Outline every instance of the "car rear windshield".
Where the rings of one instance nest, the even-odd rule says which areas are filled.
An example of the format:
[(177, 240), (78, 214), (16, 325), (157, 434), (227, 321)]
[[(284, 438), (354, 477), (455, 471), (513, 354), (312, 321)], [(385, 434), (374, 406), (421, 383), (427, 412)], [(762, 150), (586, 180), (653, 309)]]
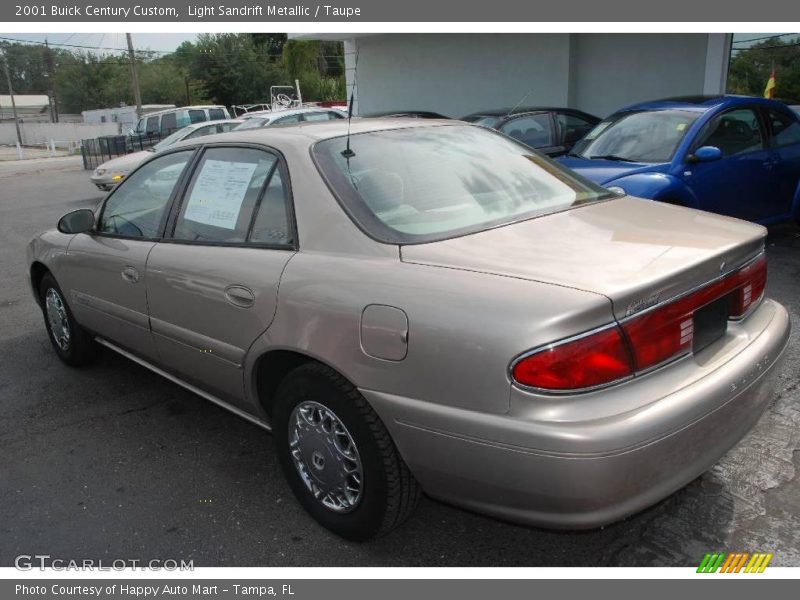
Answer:
[(313, 153), (322, 174), (347, 212), (368, 235), (383, 242), (405, 244), (440, 240), (567, 209), (614, 196), (606, 190), (563, 168), (530, 148), (487, 129), (465, 125), (420, 127), (377, 131), (350, 135), (350, 152), (347, 152), (347, 136), (321, 141), (314, 146)]
[(690, 127), (700, 116), (700, 112), (674, 109), (617, 113), (597, 125), (581, 140), (573, 147), (571, 154), (590, 159), (605, 159), (645, 163), (658, 163), (670, 161), (678, 146)]

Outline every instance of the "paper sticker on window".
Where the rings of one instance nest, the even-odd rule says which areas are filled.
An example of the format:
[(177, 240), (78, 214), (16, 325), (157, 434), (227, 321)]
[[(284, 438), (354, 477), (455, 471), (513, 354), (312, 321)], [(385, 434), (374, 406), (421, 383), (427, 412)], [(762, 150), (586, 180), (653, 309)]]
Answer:
[(194, 186), (183, 218), (200, 223), (232, 230), (236, 228), (237, 220), (255, 170), (258, 163), (247, 163), (213, 160), (206, 160)]
[(678, 123), (676, 128), (677, 130), (677, 131), (681, 132), (685, 130), (687, 126), (687, 123)]

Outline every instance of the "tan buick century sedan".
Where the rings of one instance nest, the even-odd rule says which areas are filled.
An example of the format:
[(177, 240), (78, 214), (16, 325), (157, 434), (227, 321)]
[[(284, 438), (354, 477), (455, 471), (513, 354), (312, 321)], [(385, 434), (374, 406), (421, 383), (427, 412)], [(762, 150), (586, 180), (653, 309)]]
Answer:
[(773, 396), (777, 365), (790, 334), (787, 310), (766, 297), (765, 229), (739, 220), (609, 193), (501, 134), (459, 122), (366, 119), (331, 122), (223, 134), (185, 142), (152, 157), (122, 182), (95, 211), (75, 210), (29, 244), (30, 279), (56, 354), (70, 366), (88, 363), (102, 344), (272, 432), (281, 464), (297, 498), (315, 519), (341, 536), (360, 541), (389, 531), (411, 514), (420, 493), (505, 519), (548, 527), (587, 528), (618, 520), (657, 502), (707, 470), (751, 429)]

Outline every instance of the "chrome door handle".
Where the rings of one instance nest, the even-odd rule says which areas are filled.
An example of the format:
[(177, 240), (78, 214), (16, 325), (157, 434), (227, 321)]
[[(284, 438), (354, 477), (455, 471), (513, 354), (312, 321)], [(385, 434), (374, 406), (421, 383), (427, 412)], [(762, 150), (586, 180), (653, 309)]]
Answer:
[(121, 274), (122, 278), (130, 283), (137, 283), (139, 279), (139, 274), (138, 270), (131, 266), (127, 266), (122, 269)]
[(253, 306), (255, 299), (255, 295), (250, 289), (240, 285), (231, 285), (225, 289), (224, 294), (227, 301), (241, 308), (247, 308)]

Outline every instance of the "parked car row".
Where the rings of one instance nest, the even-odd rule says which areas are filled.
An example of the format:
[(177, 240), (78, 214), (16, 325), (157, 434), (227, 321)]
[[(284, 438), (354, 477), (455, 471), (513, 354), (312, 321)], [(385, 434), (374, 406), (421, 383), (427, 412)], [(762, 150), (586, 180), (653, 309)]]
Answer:
[[(167, 132), (162, 126), (166, 120), (172, 125), (177, 117), (183, 122), (187, 119), (194, 119), (192, 123), (175, 131), (148, 149), (127, 154), (102, 163), (92, 173), (90, 179), (100, 190), (107, 191), (111, 190), (135, 168), (153, 153), (162, 151), (180, 141), (213, 134), (226, 132), (237, 128), (246, 129), (280, 125), (289, 125), (309, 121), (345, 118), (345, 114), (335, 109), (310, 107), (275, 111), (262, 111), (246, 113), (235, 119), (218, 119), (217, 107), (185, 107), (151, 114), (139, 121), (139, 125), (152, 119), (153, 132)], [(138, 135), (139, 127), (131, 135)]]
[[(85, 209), (66, 214), (55, 229), (36, 236), (28, 247), (29, 277), (54, 353), (69, 366), (90, 363), (102, 345), (273, 432), (275, 451), (296, 498), (314, 519), (346, 539), (363, 540), (386, 533), (409, 517), (421, 493), (514, 522), (583, 529), (618, 520), (657, 502), (707, 470), (751, 429), (771, 401), (791, 326), (786, 309), (766, 297), (765, 228), (745, 221), (632, 197), (623, 186), (641, 177), (701, 180), (702, 169), (736, 159), (741, 170), (765, 167), (781, 173), (793, 159), (780, 153), (783, 133), (791, 140), (796, 123), (768, 102), (724, 100), (714, 103), (684, 101), (632, 107), (594, 126), (571, 151), (623, 190), (610, 190), (504, 134), (549, 125), (560, 131), (548, 147), (565, 145), (556, 110), (482, 116), (501, 131), (460, 121), (402, 117), (309, 122), (308, 113), (289, 127), (257, 127), (186, 139), (151, 153), (109, 193), (95, 212)], [(753, 186), (752, 203), (765, 202), (767, 185), (789, 185), (789, 174)], [(676, 155), (697, 157), (679, 169), (671, 167)], [(671, 166), (645, 175), (651, 164)], [(635, 164), (643, 173), (619, 171)]]

